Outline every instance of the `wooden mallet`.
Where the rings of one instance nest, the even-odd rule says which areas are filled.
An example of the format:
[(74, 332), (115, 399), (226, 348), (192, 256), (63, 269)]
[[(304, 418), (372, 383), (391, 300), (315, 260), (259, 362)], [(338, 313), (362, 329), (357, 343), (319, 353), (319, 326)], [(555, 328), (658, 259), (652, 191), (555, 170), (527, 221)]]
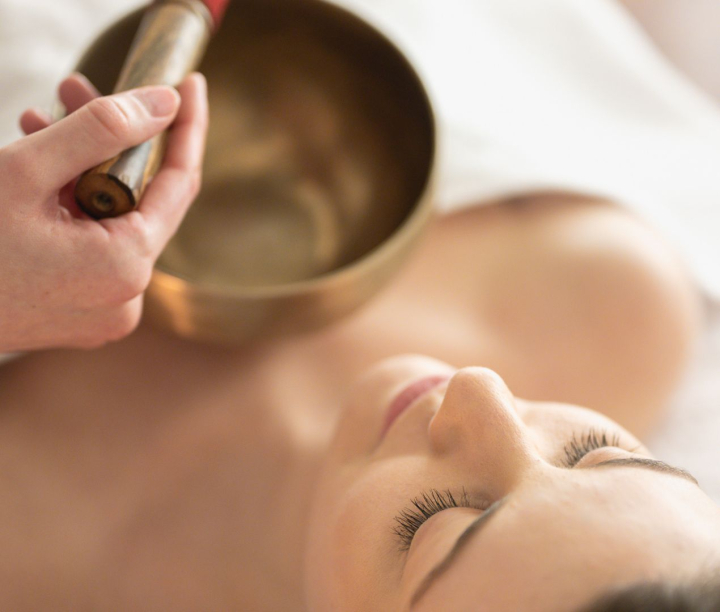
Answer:
[[(115, 93), (149, 85), (165, 85), (176, 86), (199, 65), (211, 35), (218, 28), (229, 0), (156, 0), (146, 10), (114, 89)], [(80, 209), (96, 219), (119, 216), (136, 208), (148, 183), (158, 170), (164, 153), (166, 132), (128, 150), (84, 173), (76, 182), (75, 197)]]

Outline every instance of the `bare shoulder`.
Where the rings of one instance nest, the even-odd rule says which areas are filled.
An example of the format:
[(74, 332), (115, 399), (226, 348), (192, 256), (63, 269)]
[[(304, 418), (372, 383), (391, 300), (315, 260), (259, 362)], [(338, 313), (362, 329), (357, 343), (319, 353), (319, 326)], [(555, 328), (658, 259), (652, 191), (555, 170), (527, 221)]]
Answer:
[(467, 261), (463, 286), (471, 288), (467, 298), (494, 340), (499, 361), (511, 364), (510, 381), (519, 396), (567, 401), (599, 409), (639, 433), (647, 429), (674, 389), (694, 347), (702, 322), (701, 298), (678, 254), (651, 226), (624, 207), (607, 202), (559, 194), (546, 194), (509, 201), (486, 211), (480, 208), (443, 220), (443, 229), (452, 239), (456, 259)]

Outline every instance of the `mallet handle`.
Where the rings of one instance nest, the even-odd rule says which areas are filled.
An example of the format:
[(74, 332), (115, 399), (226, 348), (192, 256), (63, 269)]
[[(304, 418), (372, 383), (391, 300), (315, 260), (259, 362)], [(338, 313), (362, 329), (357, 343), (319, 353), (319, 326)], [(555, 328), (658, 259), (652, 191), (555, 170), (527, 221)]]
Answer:
[[(176, 86), (200, 63), (209, 39), (213, 23), (206, 5), (201, 0), (157, 0), (146, 10), (116, 85), (115, 93), (147, 85), (165, 85)], [(135, 209), (150, 179), (157, 173), (164, 153), (166, 132), (162, 132), (150, 140), (130, 149), (84, 173), (76, 183), (75, 194), (78, 205), (89, 215), (95, 218), (115, 217)]]

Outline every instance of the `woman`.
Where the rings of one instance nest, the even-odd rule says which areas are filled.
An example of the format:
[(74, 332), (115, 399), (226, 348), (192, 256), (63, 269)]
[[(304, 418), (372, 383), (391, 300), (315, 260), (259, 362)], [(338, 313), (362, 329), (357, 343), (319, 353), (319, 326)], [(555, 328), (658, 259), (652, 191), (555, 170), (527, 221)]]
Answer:
[(655, 462), (628, 429), (641, 433), (650, 427), (681, 373), (702, 324), (701, 299), (675, 255), (656, 233), (620, 206), (577, 196), (547, 193), (439, 218), (397, 281), (360, 313), (322, 332), (235, 351), (200, 345), (164, 335), (145, 325), (127, 340), (93, 352), (54, 351), (29, 355), (0, 371), (0, 445), (5, 479), (2, 508), (3, 608), (143, 609), (344, 610), (471, 610), (480, 602), (491, 610), (574, 610), (611, 587), (646, 579), (692, 576), (719, 560), (720, 512), (689, 475)]
[(653, 461), (635, 436), (650, 429), (682, 372), (702, 325), (701, 298), (676, 255), (656, 232), (625, 209), (605, 200), (547, 191), (439, 218), (396, 282), (357, 315), (315, 334), (234, 350), (199, 345), (165, 335), (144, 324), (127, 340), (93, 352), (57, 351), (33, 354), (0, 369), (0, 452), (4, 478), (0, 497), (2, 609), (253, 610), (578, 610), (608, 590), (639, 581), (693, 579), (718, 566), (720, 512), (686, 473)]

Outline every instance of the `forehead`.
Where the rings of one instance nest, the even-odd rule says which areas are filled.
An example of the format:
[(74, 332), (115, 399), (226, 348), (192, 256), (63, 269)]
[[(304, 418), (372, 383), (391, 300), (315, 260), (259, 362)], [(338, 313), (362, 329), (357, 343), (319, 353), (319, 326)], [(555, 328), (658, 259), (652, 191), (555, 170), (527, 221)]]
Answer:
[(717, 549), (720, 524), (717, 507), (692, 484), (678, 478), (645, 470), (623, 468), (607, 469), (583, 470), (516, 490), (484, 529), (474, 537), (448, 570), (426, 594), (416, 612), (444, 609), (460, 612), (477, 610), (542, 612), (576, 610), (591, 598), (610, 587), (666, 575), (677, 577), (679, 570), (690, 571), (706, 560), (709, 552)]

